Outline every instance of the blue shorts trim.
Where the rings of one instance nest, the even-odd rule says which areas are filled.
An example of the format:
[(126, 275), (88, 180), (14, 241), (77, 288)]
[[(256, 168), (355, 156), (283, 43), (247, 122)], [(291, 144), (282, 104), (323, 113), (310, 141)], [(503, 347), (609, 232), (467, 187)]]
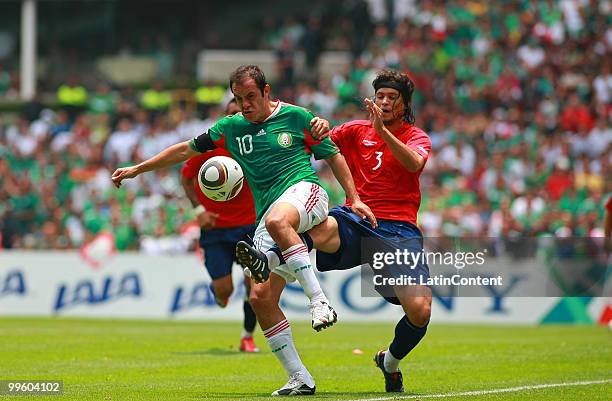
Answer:
[(256, 225), (248, 225), (237, 227), (215, 229), (207, 231), (202, 230), (199, 243), (204, 252), (204, 263), (207, 270), (212, 279), (215, 280), (231, 274), (233, 264), (235, 260), (235, 247), (237, 242), (246, 238), (246, 235), (253, 236)]

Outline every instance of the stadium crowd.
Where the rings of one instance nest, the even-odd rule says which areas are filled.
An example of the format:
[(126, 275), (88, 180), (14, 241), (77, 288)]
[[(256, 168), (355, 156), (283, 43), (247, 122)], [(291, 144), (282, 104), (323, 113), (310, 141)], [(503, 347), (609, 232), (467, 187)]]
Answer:
[[(420, 181), (424, 195), (418, 222), (425, 236), (503, 236), (552, 234), (559, 236), (600, 236), (605, 202), (612, 191), (611, 67), (612, 33), (612, 1), (585, 0), (480, 2), (459, 0), (441, 4), (437, 2), (398, 1), (396, 9), (377, 8), (372, 0), (363, 17), (372, 27), (365, 39), (349, 19), (335, 28), (353, 55), (351, 66), (328, 79), (316, 79), (320, 22), (312, 18), (272, 28), (269, 45), (277, 47), (279, 82), (271, 87), (281, 99), (307, 107), (336, 123), (355, 118), (367, 118), (361, 98), (372, 95), (371, 81), (376, 70), (387, 67), (407, 71), (416, 83), (415, 104), (417, 122), (432, 138), (432, 153)], [(77, 248), (104, 231), (113, 232), (117, 249), (137, 249), (182, 252), (193, 246), (188, 227), (193, 220), (191, 208), (178, 181), (178, 168), (146, 174), (116, 190), (109, 177), (114, 168), (150, 157), (167, 146), (196, 136), (220, 118), (228, 92), (216, 106), (194, 109), (168, 98), (160, 83), (144, 93), (102, 84), (75, 93), (77, 101), (51, 111), (35, 101), (27, 105), (20, 117), (8, 120), (0, 115), (0, 225), (3, 248)], [(312, 68), (304, 78), (294, 74), (292, 64), (294, 51), (311, 47)], [(324, 164), (316, 164), (333, 204), (343, 203), (343, 193)], [(77, 80), (67, 86), (79, 88)]]

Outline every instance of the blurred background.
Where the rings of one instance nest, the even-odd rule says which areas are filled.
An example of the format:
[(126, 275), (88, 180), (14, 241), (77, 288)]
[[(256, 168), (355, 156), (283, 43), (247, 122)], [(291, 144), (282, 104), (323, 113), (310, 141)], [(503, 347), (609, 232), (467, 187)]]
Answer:
[[(116, 190), (109, 179), (114, 168), (144, 160), (170, 145), (196, 136), (219, 119), (230, 96), (226, 75), (238, 64), (255, 63), (264, 67), (275, 97), (307, 107), (336, 124), (352, 119), (366, 118), (361, 98), (374, 95), (371, 82), (377, 70), (387, 67), (406, 71), (417, 84), (414, 99), (417, 124), (431, 136), (433, 151), (420, 180), (424, 196), (418, 222), (426, 236), (602, 236), (604, 205), (612, 190), (611, 68), (612, 31), (611, 0), (470, 1), (362, 0), (292, 2), (288, 1), (152, 1), (145, 3), (126, 1), (0, 1), (0, 247), (19, 249), (78, 249), (100, 235), (111, 235), (117, 249), (161, 253), (183, 253), (195, 249), (192, 209), (179, 183), (178, 168), (143, 175)], [(325, 165), (316, 164), (333, 204), (343, 203), (343, 192)], [(29, 59), (35, 71), (20, 68), (27, 35), (36, 37)]]

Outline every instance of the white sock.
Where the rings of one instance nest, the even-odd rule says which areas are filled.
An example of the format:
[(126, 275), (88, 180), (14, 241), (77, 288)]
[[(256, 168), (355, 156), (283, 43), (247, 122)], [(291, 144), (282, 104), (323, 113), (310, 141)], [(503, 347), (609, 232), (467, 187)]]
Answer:
[(320, 301), (328, 302), (312, 267), (306, 246), (302, 243), (295, 245), (282, 252), (284, 258), (290, 271), (301, 285), (306, 295), (311, 302)]
[(385, 353), (384, 362), (384, 368), (387, 372), (391, 373), (396, 372), (399, 370), (399, 364), (401, 360), (395, 358), (388, 349), (387, 349)]
[(268, 266), (270, 270), (272, 270), (280, 265), (280, 260), (277, 254), (273, 251), (267, 251), (266, 254), (268, 261)]
[(285, 319), (274, 326), (264, 331), (264, 335), (271, 349), (289, 376), (301, 371), (305, 383), (310, 387), (314, 387), (314, 380), (306, 368), (301, 361), (298, 354), (293, 341), (292, 334), (288, 321)]
[(253, 332), (249, 332), (243, 329), (242, 335), (241, 338), (249, 338), (253, 337)]

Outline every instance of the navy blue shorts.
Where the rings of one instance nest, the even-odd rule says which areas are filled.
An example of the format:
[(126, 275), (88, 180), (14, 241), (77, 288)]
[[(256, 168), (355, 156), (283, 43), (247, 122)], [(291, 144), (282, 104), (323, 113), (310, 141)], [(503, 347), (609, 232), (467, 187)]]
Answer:
[[(421, 252), (423, 248), (423, 238), (419, 228), (412, 224), (406, 222), (386, 220), (378, 220), (378, 228), (374, 229), (369, 221), (360, 219), (347, 205), (330, 209), (329, 215), (337, 220), (341, 245), (339, 250), (333, 254), (317, 251), (317, 267), (318, 271), (345, 270), (370, 262), (373, 251), (392, 252), (405, 249), (416, 254)], [(429, 280), (429, 269), (425, 260), (418, 260), (409, 267), (405, 265), (386, 265), (384, 275), (392, 277), (408, 276), (413, 277), (419, 282)], [(388, 301), (395, 304), (399, 304), (399, 300), (395, 297), (390, 295), (388, 289), (384, 291), (376, 286), (377, 291)], [(368, 245), (368, 249), (363, 248), (364, 244)], [(362, 241), (369, 238), (373, 241)]]
[(230, 275), (235, 258), (235, 251), (236, 243), (241, 240), (245, 240), (247, 235), (253, 236), (256, 225), (248, 225), (244, 226), (227, 228), (219, 228), (206, 231), (202, 230), (200, 238), (200, 247), (204, 250), (205, 262), (205, 266), (210, 276), (214, 280)]

